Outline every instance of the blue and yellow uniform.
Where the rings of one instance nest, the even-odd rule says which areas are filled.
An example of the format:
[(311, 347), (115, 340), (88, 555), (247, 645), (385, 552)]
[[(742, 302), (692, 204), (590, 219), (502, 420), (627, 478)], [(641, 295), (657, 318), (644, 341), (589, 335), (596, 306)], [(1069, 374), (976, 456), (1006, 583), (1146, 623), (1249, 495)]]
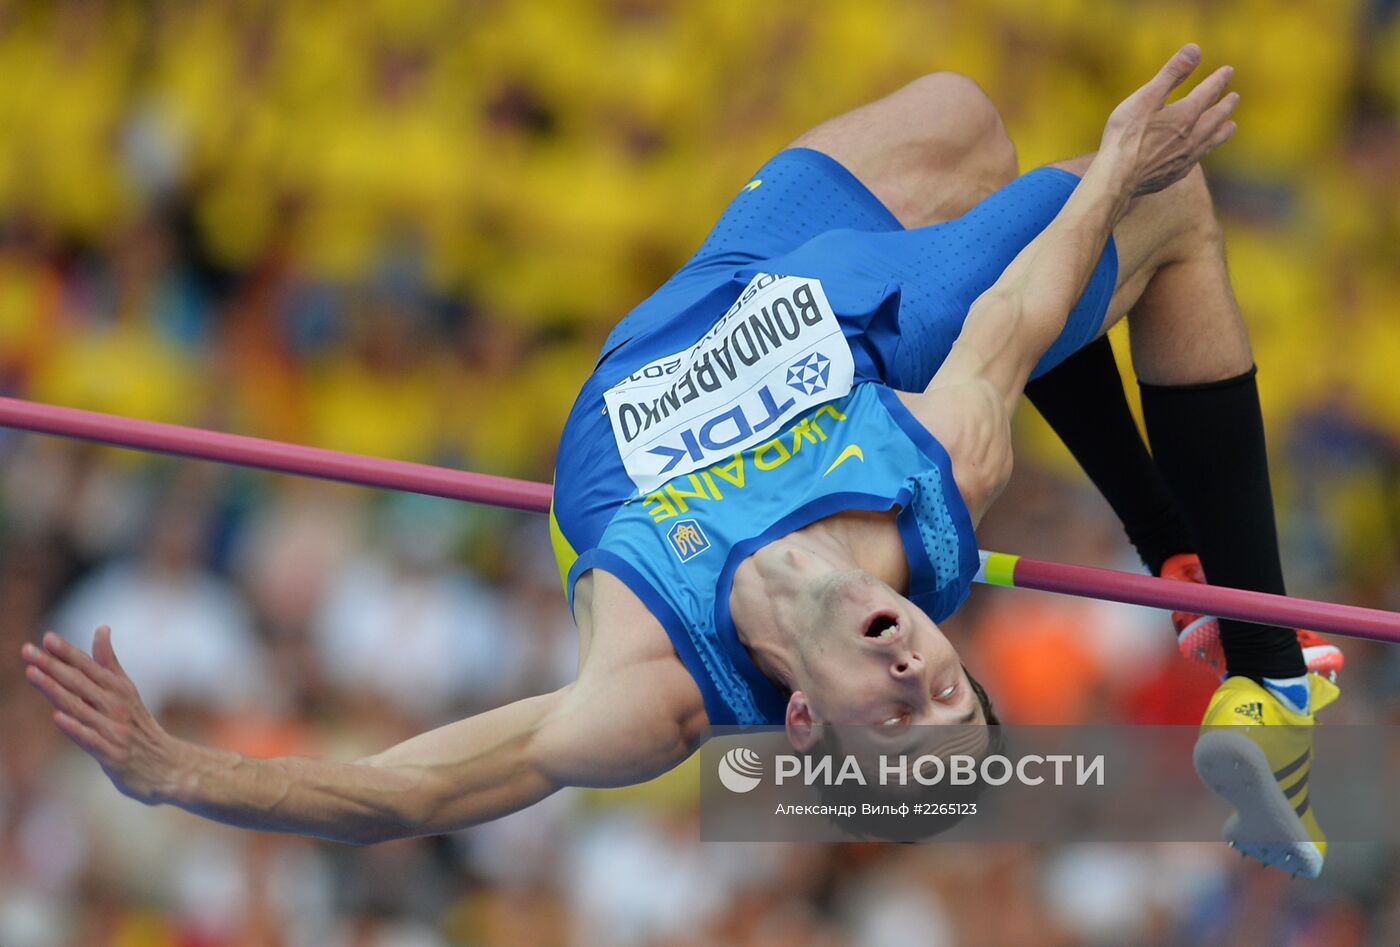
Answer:
[[(900, 510), (897, 521), (911, 573), (910, 599), (937, 622), (951, 614), (965, 598), (979, 559), (972, 524), (943, 448), (898, 400), (895, 390), (922, 391), (947, 355), (973, 302), (1057, 213), (1078, 180), (1066, 172), (1044, 168), (1020, 177), (954, 221), (909, 231), (845, 168), (817, 151), (790, 148), (769, 161), (737, 196), (692, 260), (617, 326), (570, 413), (556, 463), (552, 536), (568, 596), (584, 571), (598, 567), (620, 578), (661, 622), (702, 693), (711, 723), (781, 723), (786, 697), (752, 664), (727, 609), (734, 571), (743, 559), (765, 544), (841, 510)], [(1041, 374), (1091, 340), (1101, 326), (1116, 279), (1116, 255), (1111, 241), (1063, 332), (1035, 369)]]

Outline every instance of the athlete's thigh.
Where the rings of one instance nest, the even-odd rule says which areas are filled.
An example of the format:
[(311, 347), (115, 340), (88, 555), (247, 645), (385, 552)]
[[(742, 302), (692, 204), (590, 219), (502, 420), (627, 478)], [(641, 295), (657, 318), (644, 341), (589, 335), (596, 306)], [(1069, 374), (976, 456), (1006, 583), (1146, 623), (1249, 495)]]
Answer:
[(801, 135), (765, 165), (742, 187), (688, 267), (706, 266), (722, 255), (747, 256), (746, 263), (790, 252), (818, 234), (831, 230), (886, 231), (922, 226), (959, 216), (1016, 176), (1015, 152), (995, 107), (973, 79), (947, 72), (924, 75), (885, 97), (835, 117)]
[(1016, 176), (1016, 153), (994, 104), (973, 80), (958, 74), (945, 72), (926, 75), (885, 97), (830, 120), (799, 137), (793, 145), (815, 149), (831, 156), (858, 177), (907, 228), (922, 227), (959, 216)]
[[(768, 161), (737, 193), (693, 257), (662, 287), (614, 328), (604, 345), (604, 354), (666, 321), (675, 312), (698, 299), (741, 268), (755, 266), (791, 252), (830, 231), (893, 232), (959, 215), (1015, 175), (1014, 151), (994, 107), (971, 79), (943, 72), (916, 81), (889, 96), (818, 126)], [(898, 213), (886, 205), (885, 198), (895, 202)]]

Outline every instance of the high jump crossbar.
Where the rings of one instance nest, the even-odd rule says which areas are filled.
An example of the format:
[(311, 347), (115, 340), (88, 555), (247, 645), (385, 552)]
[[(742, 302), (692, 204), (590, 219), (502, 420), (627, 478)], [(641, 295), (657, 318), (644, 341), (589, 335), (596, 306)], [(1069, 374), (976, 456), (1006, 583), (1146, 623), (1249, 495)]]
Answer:
[[(0, 426), (78, 440), (377, 488), (415, 493), (533, 512), (548, 512), (553, 491), (548, 484), (324, 449), (0, 397)], [(1400, 614), (1369, 608), (1169, 580), (1097, 568), (1052, 562), (985, 551), (976, 581), (998, 586), (1037, 590), (1303, 629), (1400, 644)]]

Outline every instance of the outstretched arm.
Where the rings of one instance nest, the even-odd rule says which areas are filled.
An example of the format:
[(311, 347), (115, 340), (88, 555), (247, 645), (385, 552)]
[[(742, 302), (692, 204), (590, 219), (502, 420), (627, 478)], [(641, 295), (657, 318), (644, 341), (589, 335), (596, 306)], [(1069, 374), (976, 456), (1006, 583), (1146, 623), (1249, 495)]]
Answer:
[[(91, 657), (56, 635), (46, 634), (41, 647), (25, 645), (26, 678), (55, 706), (54, 720), (61, 730), (98, 761), (120, 791), (147, 804), (171, 804), (213, 820), (257, 830), (293, 833), (358, 844), (450, 831), (493, 819), (528, 806), (566, 785), (611, 786), (646, 780), (678, 763), (693, 749), (675, 715), (668, 713), (668, 668), (636, 666), (496, 709), (417, 736), (367, 759), (346, 763), (299, 758), (256, 759), (175, 739), (160, 728), (115, 657), (109, 628), (98, 628)], [(629, 693), (626, 713), (616, 694)]]

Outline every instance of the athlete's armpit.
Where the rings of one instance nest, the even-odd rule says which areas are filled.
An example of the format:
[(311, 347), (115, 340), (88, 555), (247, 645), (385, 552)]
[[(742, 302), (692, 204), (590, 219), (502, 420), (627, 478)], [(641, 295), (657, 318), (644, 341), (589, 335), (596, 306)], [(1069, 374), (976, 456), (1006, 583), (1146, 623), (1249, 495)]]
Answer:
[(1012, 465), (1010, 417), (999, 387), (985, 379), (975, 377), (941, 385), (936, 382), (923, 394), (898, 393), (912, 413), (949, 453), (954, 479), (975, 526), (1000, 494), (1010, 476)]

